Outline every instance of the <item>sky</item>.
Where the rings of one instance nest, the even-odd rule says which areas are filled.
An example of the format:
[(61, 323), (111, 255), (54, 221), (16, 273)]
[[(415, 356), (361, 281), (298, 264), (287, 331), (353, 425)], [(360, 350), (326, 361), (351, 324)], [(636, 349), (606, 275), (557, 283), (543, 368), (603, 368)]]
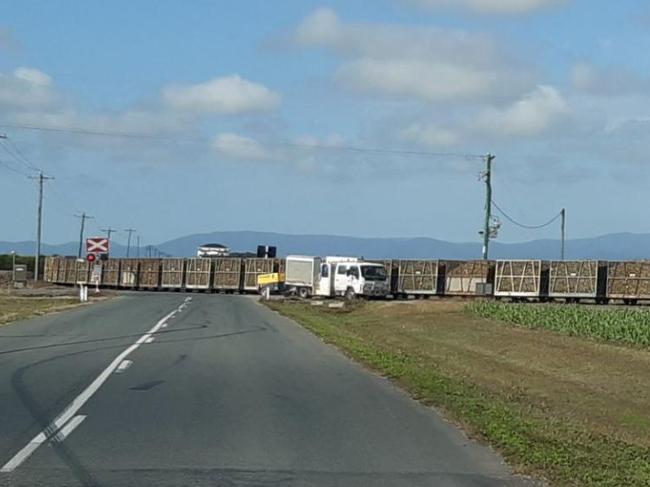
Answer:
[(0, 240), (32, 240), (36, 232), (37, 182), (29, 177), (41, 171), (55, 179), (45, 182), (43, 240), (52, 244), (78, 239), (80, 212), (90, 215), (86, 235), (101, 234), (108, 226), (121, 230), (114, 238), (125, 242), (127, 228), (135, 228), (144, 246), (191, 234), (227, 230), (246, 230), (384, 237), (430, 237), (454, 241), (478, 241), (484, 217), (485, 187), (481, 177), (487, 152), (493, 154), (493, 200), (510, 218), (494, 210), (501, 224), (497, 240), (507, 242), (559, 237), (559, 222), (537, 230), (518, 227), (511, 220), (531, 227), (548, 221), (566, 207), (569, 239), (619, 232), (650, 233), (650, 191), (650, 6), (643, 0), (383, 0), (296, 1), (239, 0), (60, 2), (2, 2), (0, 21), (0, 135), (0, 203), (4, 209)]

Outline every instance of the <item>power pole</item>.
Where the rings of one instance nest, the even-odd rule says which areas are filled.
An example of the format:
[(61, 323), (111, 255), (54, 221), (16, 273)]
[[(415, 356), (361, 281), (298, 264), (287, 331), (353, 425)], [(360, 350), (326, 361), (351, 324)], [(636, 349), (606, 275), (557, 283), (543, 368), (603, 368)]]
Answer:
[(560, 256), (563, 261), (564, 259), (564, 247), (566, 235), (566, 209), (562, 208), (562, 210), (560, 213), (562, 216), (561, 233), (562, 231), (562, 248), (560, 252)]
[(131, 239), (132, 233), (136, 231), (136, 229), (128, 228), (130, 229), (125, 229), (124, 231), (128, 233), (127, 248), (126, 257), (128, 258), (130, 255), (130, 251)]
[(83, 211), (81, 215), (73, 215), (76, 217), (81, 219), (80, 232), (79, 243), (78, 254), (78, 258), (81, 258), (82, 254), (83, 244), (84, 231), (85, 225), (85, 221), (89, 219), (93, 219), (95, 217), (86, 215)]
[(43, 192), (43, 185), (46, 180), (55, 179), (52, 177), (45, 176), (41, 171), (37, 177), (30, 177), (30, 179), (38, 180), (39, 188), (37, 219), (37, 230), (36, 247), (35, 258), (34, 281), (38, 281), (39, 279), (40, 258), (41, 250), (42, 221)]
[(109, 241), (110, 241), (112, 233), (116, 233), (118, 231), (109, 226), (107, 229), (100, 229), (100, 231), (105, 232)]
[[(112, 233), (116, 233), (118, 231), (109, 226), (107, 229), (100, 229), (100, 231), (104, 232), (107, 234), (107, 238), (109, 241), (109, 246), (111, 245), (110, 242)], [(109, 248), (109, 253), (110, 251), (110, 246)]]
[(484, 261), (488, 259), (489, 240), (491, 235), (490, 221), (491, 221), (492, 192), (491, 181), (491, 169), (492, 163), (496, 156), (488, 153), (485, 157), (486, 163), (486, 170), (484, 174), (484, 178), (486, 185), (485, 219), (483, 234), (483, 244), (482, 253)]

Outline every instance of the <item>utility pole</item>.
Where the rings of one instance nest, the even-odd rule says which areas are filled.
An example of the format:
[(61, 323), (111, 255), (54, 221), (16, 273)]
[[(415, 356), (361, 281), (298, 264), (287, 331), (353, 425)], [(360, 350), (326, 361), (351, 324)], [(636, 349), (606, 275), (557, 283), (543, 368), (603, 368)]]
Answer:
[(38, 202), (37, 219), (37, 231), (34, 276), (34, 281), (38, 281), (39, 279), (40, 260), (41, 248), (42, 222), (43, 191), (43, 185), (46, 180), (55, 179), (52, 177), (45, 176), (41, 171), (37, 177), (30, 177), (30, 179), (38, 180), (39, 188)]
[(109, 226), (108, 228), (104, 229), (100, 229), (100, 231), (105, 232), (109, 241), (109, 253), (110, 251), (110, 245), (111, 237), (112, 233), (116, 233), (118, 231)]
[(482, 253), (484, 261), (488, 259), (489, 240), (491, 235), (490, 221), (491, 221), (492, 192), (491, 181), (491, 170), (492, 163), (495, 158), (496, 157), (489, 153), (485, 156), (486, 164), (486, 170), (484, 174), (484, 178), (486, 185), (485, 219), (483, 234), (483, 244)]
[(562, 248), (560, 252), (560, 256), (563, 261), (564, 259), (564, 249), (566, 234), (566, 209), (562, 208), (562, 210), (560, 213), (562, 216), (561, 233), (562, 231)]
[(78, 254), (78, 258), (82, 257), (83, 242), (85, 223), (86, 220), (95, 218), (93, 216), (89, 216), (84, 213), (83, 211), (81, 215), (73, 215), (76, 217), (81, 219), (80, 232), (79, 243)]
[(128, 258), (130, 255), (130, 251), (131, 239), (132, 233), (133, 233), (137, 230), (135, 229), (130, 228), (128, 229), (123, 230), (128, 233), (127, 248), (126, 257)]

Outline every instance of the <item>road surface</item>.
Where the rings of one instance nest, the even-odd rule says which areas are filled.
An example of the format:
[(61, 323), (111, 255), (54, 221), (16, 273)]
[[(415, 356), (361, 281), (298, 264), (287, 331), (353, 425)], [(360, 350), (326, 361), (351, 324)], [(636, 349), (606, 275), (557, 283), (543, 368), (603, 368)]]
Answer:
[(470, 441), (431, 410), (416, 403), (384, 379), (366, 371), (295, 324), (245, 296), (160, 293), (130, 294), (96, 305), (0, 327), (0, 485), (159, 486), (475, 486), (523, 485), (523, 481), (509, 476), (507, 469), (493, 452)]

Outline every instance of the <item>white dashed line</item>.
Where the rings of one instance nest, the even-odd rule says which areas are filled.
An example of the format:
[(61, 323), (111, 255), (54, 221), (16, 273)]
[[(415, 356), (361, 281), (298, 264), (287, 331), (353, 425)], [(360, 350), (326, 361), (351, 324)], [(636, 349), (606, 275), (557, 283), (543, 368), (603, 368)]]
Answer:
[[(147, 342), (159, 329), (167, 326), (166, 322), (174, 316), (178, 311), (177, 307), (157, 322), (148, 332), (143, 335), (134, 343), (117, 356), (94, 380), (91, 384), (86, 387), (44, 430), (40, 432), (5, 464), (0, 469), (2, 473), (11, 472), (23, 462), (43, 443), (49, 439), (56, 441), (57, 433), (63, 434), (64, 439), (86, 416), (76, 416), (76, 422), (67, 422), (73, 419), (79, 410), (98, 390), (116, 369), (122, 367), (124, 371), (133, 361), (124, 360), (142, 344)], [(192, 299), (185, 298), (186, 302)], [(123, 365), (126, 361), (129, 365)]]

